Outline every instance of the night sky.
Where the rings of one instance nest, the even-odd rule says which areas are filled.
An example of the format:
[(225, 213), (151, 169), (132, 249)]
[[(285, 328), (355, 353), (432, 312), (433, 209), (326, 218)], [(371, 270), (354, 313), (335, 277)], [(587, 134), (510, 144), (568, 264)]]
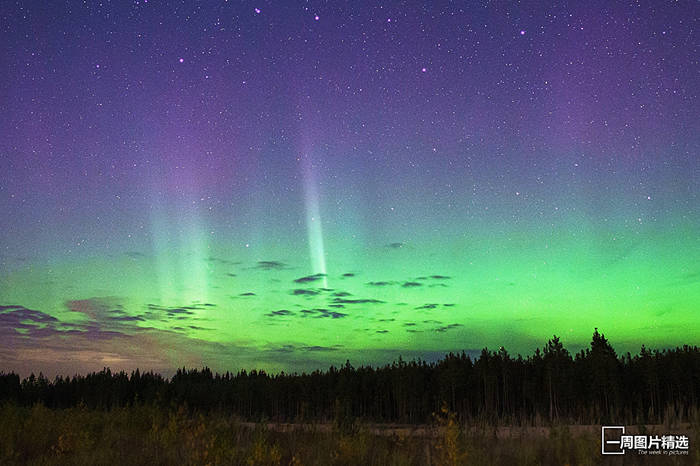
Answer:
[(208, 365), (214, 369), (310, 370), (344, 362), (382, 364), (399, 357), (434, 359), (448, 351), (504, 347), (512, 353), (528, 354), (556, 333), (572, 351), (587, 345), (596, 326), (622, 351), (700, 343), (700, 33), (700, 2), (497, 2), (163, 2), (135, 2), (2, 2), (0, 15), (0, 370), (69, 374), (102, 369), (153, 369), (171, 374), (175, 367)]

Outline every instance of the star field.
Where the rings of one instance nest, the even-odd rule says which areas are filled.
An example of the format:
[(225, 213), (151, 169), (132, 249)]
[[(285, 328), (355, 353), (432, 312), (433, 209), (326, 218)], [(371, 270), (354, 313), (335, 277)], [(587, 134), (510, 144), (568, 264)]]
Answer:
[(695, 2), (592, 2), (554, 5), (541, 2), (475, 2), (415, 5), (409, 2), (141, 2), (7, 2), (2, 5), (0, 117), (0, 352), (9, 369), (50, 373), (138, 367), (165, 371), (200, 363), (221, 370), (252, 366), (284, 371), (324, 367), (346, 361), (383, 363), (397, 356), (430, 358), (447, 351), (506, 345), (510, 352), (528, 352), (555, 333), (572, 349), (585, 346), (594, 327), (600, 327), (623, 350), (637, 351), (641, 342), (661, 347), (694, 342), (700, 323), (700, 209), (699, 3)]

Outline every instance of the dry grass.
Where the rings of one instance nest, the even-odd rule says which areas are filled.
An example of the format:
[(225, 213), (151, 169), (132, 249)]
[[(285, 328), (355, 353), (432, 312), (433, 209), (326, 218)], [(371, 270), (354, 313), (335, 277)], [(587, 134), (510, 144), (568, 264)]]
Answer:
[[(81, 407), (63, 410), (51, 410), (39, 405), (29, 409), (6, 404), (0, 408), (0, 465), (71, 465), (75, 464), (186, 465), (508, 465), (683, 464), (700, 464), (700, 450), (697, 443), (697, 423), (673, 427), (672, 431), (690, 435), (690, 455), (681, 457), (644, 457), (633, 455), (612, 458), (600, 456), (600, 436), (598, 426), (519, 427), (480, 425), (463, 428), (453, 414), (444, 409), (436, 413), (434, 425), (421, 427), (365, 425), (354, 423), (351, 427), (334, 425), (247, 424), (223, 413), (193, 414), (183, 409), (163, 410), (149, 405), (103, 411), (89, 410)], [(649, 433), (667, 434), (673, 423), (670, 418), (666, 426), (644, 426), (639, 429)]]

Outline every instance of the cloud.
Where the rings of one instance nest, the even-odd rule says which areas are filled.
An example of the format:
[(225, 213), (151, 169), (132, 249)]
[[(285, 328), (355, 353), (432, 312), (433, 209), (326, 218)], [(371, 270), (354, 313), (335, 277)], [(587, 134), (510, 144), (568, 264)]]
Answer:
[(111, 297), (101, 297), (99, 298), (91, 298), (79, 300), (68, 300), (65, 304), (68, 309), (74, 312), (78, 312), (86, 315), (95, 320), (99, 320), (108, 316), (111, 310), (117, 309), (121, 308), (117, 298)]
[(334, 311), (330, 311), (325, 309), (318, 309), (316, 310), (320, 313), (318, 317), (330, 317), (334, 319), (343, 318), (347, 316), (349, 314)]
[(381, 300), (375, 299), (349, 299), (339, 298), (335, 298), (331, 301), (336, 304), (379, 304), (386, 302)]
[(347, 272), (342, 274), (341, 277), (346, 278), (354, 277), (356, 275), (355, 273)]
[(26, 308), (22, 306), (2, 306), (0, 316), (0, 335), (34, 341), (46, 339), (70, 337), (81, 337), (94, 341), (119, 337), (128, 338), (144, 329), (133, 322), (144, 321), (142, 317), (128, 315), (119, 309), (110, 309), (113, 304), (113, 298), (107, 298), (103, 301), (97, 297), (85, 300), (74, 300), (66, 303), (69, 310), (84, 314), (88, 317), (88, 321), (70, 322), (62, 322), (55, 317), (43, 312)]
[(291, 354), (297, 352), (309, 352), (313, 353), (324, 352), (333, 352), (338, 351), (345, 347), (342, 345), (334, 345), (330, 346), (301, 344), (297, 343), (282, 344), (284, 345), (270, 347), (267, 351), (275, 353)]
[(164, 313), (168, 316), (171, 317), (183, 315), (194, 315), (197, 313), (193, 312), (198, 308), (195, 308), (187, 306), (179, 307), (168, 307), (152, 304), (148, 304), (147, 308), (150, 311), (155, 311)]
[(147, 320), (157, 320), (166, 322), (172, 319), (179, 320), (187, 320), (198, 319), (198, 315), (210, 308), (215, 307), (215, 305), (210, 303), (193, 303), (189, 305), (181, 306), (164, 306), (151, 303), (147, 305), (147, 312), (142, 316)]
[[(320, 335), (318, 340), (304, 341), (259, 342), (252, 339), (214, 342), (192, 336), (198, 332), (208, 330), (191, 321), (191, 316), (176, 313), (176, 317), (184, 317), (190, 321), (169, 320), (173, 325), (166, 329), (145, 326), (143, 321), (122, 318), (131, 314), (131, 308), (121, 307), (120, 298), (108, 297), (68, 301), (71, 312), (53, 316), (40, 310), (28, 309), (18, 304), (0, 305), (0, 356), (4, 370), (11, 370), (25, 375), (42, 371), (48, 376), (84, 373), (109, 367), (113, 370), (153, 370), (169, 377), (179, 367), (199, 367), (208, 366), (217, 371), (263, 369), (270, 373), (281, 371), (310, 371), (346, 360), (366, 364), (384, 364), (399, 356), (435, 359), (443, 355), (435, 356), (430, 352), (388, 348), (375, 349), (351, 348), (326, 340)], [(325, 315), (320, 322), (332, 323), (336, 319), (344, 318), (345, 313), (335, 313), (331, 307), (307, 310), (309, 318)], [(148, 313), (166, 318), (168, 309), (194, 310), (189, 308), (208, 309), (205, 304), (196, 304), (185, 306), (170, 306), (153, 304)], [(294, 309), (296, 319), (305, 313)], [(64, 321), (63, 316), (76, 320)]]
[(124, 316), (119, 316), (111, 317), (111, 320), (119, 322), (129, 322), (142, 321), (146, 320), (142, 317), (140, 316), (122, 315)]
[(242, 297), (252, 296), (256, 296), (256, 293), (252, 292), (245, 292), (238, 295)]
[(295, 283), (308, 283), (317, 281), (323, 279), (327, 275), (323, 273), (318, 273), (316, 274), (315, 274), (299, 278), (294, 280)]
[(224, 275), (231, 277), (237, 277), (237, 274), (233, 273), (227, 273)]
[(395, 249), (399, 249), (403, 247), (406, 244), (402, 242), (394, 242), (386, 245), (387, 248)]
[(299, 349), (303, 351), (318, 352), (337, 351), (343, 347), (342, 345), (324, 346), (315, 345), (311, 346), (303, 346), (299, 348)]
[(400, 285), (404, 288), (418, 287), (422, 286), (422, 283), (413, 281), (407, 281)]
[(304, 315), (301, 317), (304, 317), (312, 315), (316, 318), (328, 318), (337, 319), (346, 317), (348, 314), (330, 310), (322, 308), (317, 308), (313, 309), (302, 309), (300, 312)]
[(287, 268), (288, 266), (284, 263), (280, 261), (258, 261), (254, 268), (264, 270), (282, 270)]
[[(119, 307), (118, 299), (113, 297), (66, 301), (66, 308), (75, 315), (81, 315), (78, 321), (63, 321), (44, 312), (26, 308), (20, 305), (0, 305), (0, 337), (2, 344), (3, 369), (26, 374), (41, 371), (47, 374), (67, 374), (98, 370), (106, 366), (115, 370), (152, 369), (166, 373), (182, 365), (194, 367), (226, 359), (229, 367), (237, 361), (246, 360), (248, 365), (259, 362), (259, 349), (244, 343), (230, 342), (225, 345), (193, 338), (178, 332), (141, 326), (143, 319), (139, 316), (130, 316)], [(151, 313), (166, 314), (168, 310), (181, 309), (187, 311), (184, 307), (173, 308), (151, 305)], [(189, 325), (190, 330), (207, 330), (207, 328)], [(186, 328), (178, 326), (173, 328), (182, 331)]]
[(320, 294), (320, 292), (315, 290), (305, 289), (294, 289), (289, 293), (295, 296), (314, 296)]
[(418, 325), (414, 322), (407, 322), (402, 325), (405, 327), (410, 327)]
[(452, 329), (460, 327), (463, 327), (463, 325), (458, 323), (454, 323), (446, 326), (439, 327), (434, 329), (434, 331), (439, 332), (445, 332)]
[(294, 315), (294, 312), (289, 310), (283, 309), (279, 310), (276, 310), (264, 315), (271, 317), (280, 316), (285, 316)]
[[(420, 281), (428, 281), (426, 280), (440, 281), (451, 280), (452, 277), (444, 275), (434, 274), (435, 275), (417, 277), (415, 280)], [(443, 283), (432, 283), (427, 286), (432, 287), (447, 287), (447, 285)], [(411, 282), (406, 282), (409, 283)]]
[(374, 281), (366, 283), (366, 285), (375, 287), (379, 287), (388, 286), (396, 283), (397, 282), (389, 281)]
[(456, 305), (453, 303), (446, 303), (442, 305), (445, 307), (453, 307)]
[(46, 335), (52, 335), (62, 331), (59, 327), (60, 323), (58, 319), (43, 312), (31, 309), (18, 305), (0, 306), (0, 339), (3, 345), (7, 345), (11, 348), (13, 345), (12, 341), (17, 338), (29, 340)]
[(389, 331), (385, 329), (381, 330), (377, 330), (376, 333), (380, 334), (384, 334), (389, 333)]
[(432, 303), (428, 303), (414, 308), (417, 310), (426, 309), (434, 309), (438, 307), (439, 305), (440, 304)]
[(129, 251), (124, 253), (126, 256), (134, 260), (135, 260), (147, 257), (145, 254), (137, 251)]
[(23, 321), (31, 321), (40, 324), (55, 323), (59, 321), (56, 318), (43, 312), (26, 308), (18, 305), (5, 305), (0, 307), (0, 322), (7, 323), (17, 322), (18, 324)]
[(11, 310), (19, 308), (25, 309), (21, 306), (15, 305), (0, 305), (0, 312), (2, 312), (6, 310)]
[(333, 292), (333, 296), (339, 297), (343, 297), (352, 296), (352, 294), (348, 292), (343, 291)]
[(290, 344), (286, 344), (279, 347), (273, 348), (268, 351), (283, 353), (291, 353), (295, 351), (295, 346)]

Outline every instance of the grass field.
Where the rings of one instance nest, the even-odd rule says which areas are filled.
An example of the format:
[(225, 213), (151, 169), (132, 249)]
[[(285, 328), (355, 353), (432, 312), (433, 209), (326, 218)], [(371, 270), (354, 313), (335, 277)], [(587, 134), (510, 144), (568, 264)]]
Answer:
[(93, 464), (154, 465), (452, 465), (460, 464), (502, 465), (689, 464), (700, 464), (700, 451), (697, 447), (697, 423), (674, 426), (638, 426), (635, 431), (650, 434), (681, 433), (690, 437), (690, 447), (686, 456), (643, 456), (630, 453), (619, 457), (603, 457), (600, 452), (600, 431), (598, 426), (530, 426), (460, 425), (453, 414), (445, 411), (436, 415), (434, 424), (422, 426), (391, 426), (350, 423), (303, 424), (247, 423), (220, 412), (201, 414), (188, 412), (183, 408), (167, 410), (152, 406), (139, 406), (102, 411), (77, 408), (54, 410), (38, 405), (28, 409), (9, 404), (0, 407), (0, 465), (70, 465)]

